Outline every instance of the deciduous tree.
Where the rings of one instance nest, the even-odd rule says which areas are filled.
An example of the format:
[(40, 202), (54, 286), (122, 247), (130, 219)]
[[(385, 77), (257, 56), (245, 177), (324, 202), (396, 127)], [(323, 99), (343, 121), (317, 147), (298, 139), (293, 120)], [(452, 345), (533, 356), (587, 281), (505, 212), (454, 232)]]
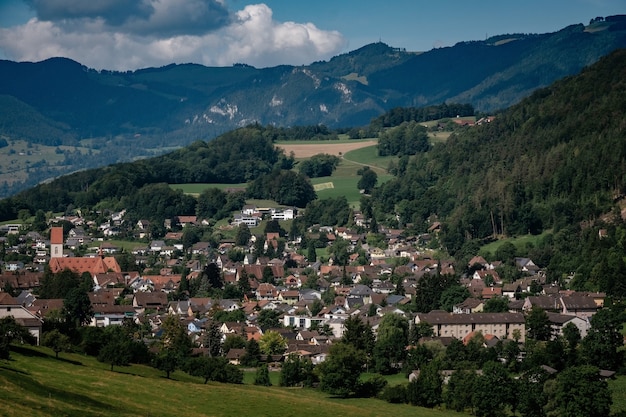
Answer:
[(320, 382), (320, 389), (325, 392), (343, 397), (346, 397), (355, 392), (365, 358), (364, 353), (345, 343), (340, 342), (332, 345), (330, 349), (329, 354), (325, 361), (318, 365), (317, 369)]
[(121, 326), (110, 326), (105, 330), (106, 336), (106, 341), (104, 345), (100, 350), (97, 359), (101, 362), (110, 364), (110, 370), (113, 371), (114, 366), (126, 366), (130, 364), (133, 356), (133, 352), (132, 345), (134, 341), (130, 339), (128, 335)]
[(42, 339), (42, 345), (49, 347), (55, 352), (55, 356), (57, 359), (60, 352), (69, 350), (71, 346), (71, 342), (69, 337), (61, 332), (57, 329), (54, 329), (45, 333)]
[(541, 307), (534, 306), (529, 313), (526, 318), (527, 337), (539, 341), (548, 341), (552, 336), (552, 327), (547, 314)]
[(398, 314), (388, 314), (384, 316), (379, 325), (377, 338), (373, 352), (374, 363), (376, 371), (385, 374), (397, 372), (402, 368), (402, 364), (406, 356), (406, 347), (408, 344), (409, 328), (407, 319)]
[(10, 344), (17, 341), (19, 342), (33, 344), (35, 343), (35, 339), (33, 335), (31, 335), (28, 329), (18, 323), (13, 316), (7, 316), (0, 319), (0, 359), (9, 359), (10, 355)]
[(283, 354), (287, 347), (286, 339), (276, 331), (271, 330), (264, 333), (261, 337), (259, 341), (259, 346), (262, 352), (267, 355)]
[(66, 322), (75, 324), (77, 327), (89, 323), (94, 314), (93, 308), (91, 302), (87, 293), (80, 288), (75, 288), (70, 290), (64, 300), (63, 305), (63, 310), (66, 320)]
[(584, 366), (570, 367), (563, 371), (557, 376), (554, 395), (555, 412), (561, 417), (609, 416), (612, 402), (611, 392), (606, 381), (600, 377), (598, 368), (593, 366), (585, 365)]

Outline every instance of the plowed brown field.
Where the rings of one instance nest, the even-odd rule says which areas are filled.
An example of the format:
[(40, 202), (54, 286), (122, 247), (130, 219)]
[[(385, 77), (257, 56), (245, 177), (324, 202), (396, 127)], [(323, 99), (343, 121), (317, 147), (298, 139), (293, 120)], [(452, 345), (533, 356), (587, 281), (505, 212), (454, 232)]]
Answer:
[(340, 156), (352, 150), (374, 145), (378, 142), (375, 140), (367, 140), (365, 141), (359, 141), (335, 143), (329, 141), (328, 143), (315, 143), (309, 144), (305, 142), (301, 144), (276, 144), (277, 147), (284, 149), (286, 156), (293, 152), (296, 158), (308, 158), (317, 154), (323, 153)]

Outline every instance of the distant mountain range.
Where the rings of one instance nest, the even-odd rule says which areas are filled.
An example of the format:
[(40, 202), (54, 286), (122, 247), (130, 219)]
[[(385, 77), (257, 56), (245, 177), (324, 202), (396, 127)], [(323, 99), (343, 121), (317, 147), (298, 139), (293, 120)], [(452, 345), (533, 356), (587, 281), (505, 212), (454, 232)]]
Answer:
[(394, 107), (418, 107), (446, 102), (470, 103), (480, 112), (495, 112), (518, 102), (536, 89), (578, 72), (614, 50), (626, 47), (626, 15), (594, 20), (590, 25), (573, 25), (550, 34), (506, 34), (480, 41), (464, 42), (422, 53), (413, 53), (378, 42), (325, 61), (304, 66), (282, 66), (258, 69), (241, 63), (228, 67), (206, 67), (194, 64), (172, 65), (126, 72), (96, 71), (66, 58), (55, 58), (36, 63), (0, 61), (0, 142), (24, 139), (30, 144), (59, 147), (80, 147), (80, 157), (71, 154), (72, 148), (57, 148), (57, 155), (67, 154), (52, 170), (49, 158), (41, 163), (28, 166), (28, 179), (22, 182), (1, 177), (9, 165), (0, 159), (0, 196), (5, 196), (41, 180), (75, 170), (158, 154), (200, 139), (209, 140), (224, 132), (255, 122), (264, 125), (291, 126), (324, 124), (332, 128), (368, 125), (371, 119)]

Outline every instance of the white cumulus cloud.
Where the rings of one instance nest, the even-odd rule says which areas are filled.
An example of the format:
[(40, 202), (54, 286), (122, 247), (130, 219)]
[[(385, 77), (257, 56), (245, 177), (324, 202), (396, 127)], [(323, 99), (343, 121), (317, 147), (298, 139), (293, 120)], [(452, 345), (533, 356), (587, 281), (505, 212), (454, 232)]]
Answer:
[(0, 54), (14, 61), (37, 61), (60, 56), (73, 59), (91, 68), (117, 70), (124, 70), (191, 62), (212, 66), (227, 66), (236, 63), (244, 63), (258, 67), (265, 67), (283, 64), (300, 65), (332, 57), (346, 47), (346, 40), (339, 32), (321, 30), (312, 23), (280, 22), (274, 20), (272, 10), (265, 4), (248, 5), (236, 12), (228, 12), (224, 0), (140, 0), (124, 14), (121, 5), (128, 2), (120, 0), (108, 0), (100, 2), (87, 2), (83, 0), (27, 0), (37, 15), (24, 24), (0, 29)]

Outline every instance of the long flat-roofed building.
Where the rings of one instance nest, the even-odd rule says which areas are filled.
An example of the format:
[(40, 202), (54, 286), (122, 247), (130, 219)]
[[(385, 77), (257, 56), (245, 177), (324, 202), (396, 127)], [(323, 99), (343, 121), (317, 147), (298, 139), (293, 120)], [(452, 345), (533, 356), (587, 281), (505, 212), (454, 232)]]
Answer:
[(415, 318), (415, 324), (424, 323), (431, 324), (435, 337), (454, 337), (458, 339), (463, 339), (470, 333), (480, 331), (483, 335), (490, 334), (494, 335), (500, 339), (514, 339), (514, 332), (519, 330), (519, 341), (524, 343), (526, 330), (525, 327), (525, 316), (521, 313), (484, 313), (454, 314), (443, 311), (436, 310), (429, 313), (419, 313)]

